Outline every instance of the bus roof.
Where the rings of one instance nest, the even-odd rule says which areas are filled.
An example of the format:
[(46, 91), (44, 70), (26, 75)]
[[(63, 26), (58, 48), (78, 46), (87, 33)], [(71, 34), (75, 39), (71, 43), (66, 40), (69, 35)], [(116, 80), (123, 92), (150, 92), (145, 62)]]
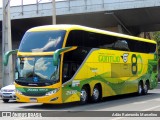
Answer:
[(151, 43), (156, 44), (157, 42), (153, 40), (147, 39), (142, 38), (129, 35), (127, 35), (119, 33), (109, 31), (97, 29), (95, 28), (87, 27), (79, 25), (71, 25), (65, 24), (62, 24), (58, 25), (48, 25), (36, 27), (30, 29), (26, 32), (32, 32), (45, 31), (60, 30), (64, 30), (68, 31), (75, 30), (81, 30), (91, 32), (97, 33), (104, 34), (112, 36), (114, 36), (122, 38), (130, 39), (140, 41)]

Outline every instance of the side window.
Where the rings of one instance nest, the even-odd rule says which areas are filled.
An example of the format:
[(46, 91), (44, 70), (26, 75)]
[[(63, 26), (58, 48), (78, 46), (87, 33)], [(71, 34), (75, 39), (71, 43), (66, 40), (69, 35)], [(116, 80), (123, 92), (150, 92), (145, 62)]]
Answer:
[(156, 44), (155, 44), (144, 42), (133, 40), (126, 40), (128, 41), (128, 45), (130, 49), (130, 51), (134, 52), (149, 53), (154, 53), (156, 50)]
[(62, 76), (63, 74), (62, 78), (62, 81), (63, 83), (71, 79), (74, 75), (78, 69), (79, 67), (85, 59), (89, 52), (90, 52), (91, 48), (82, 47), (78, 47), (78, 48), (72, 51), (71, 51), (64, 53), (64, 57), (63, 62), (64, 62), (62, 70)]
[(78, 68), (78, 65), (75, 63), (71, 63), (71, 69), (70, 76), (73, 77), (73, 76), (76, 72)]
[(66, 46), (83, 46), (83, 41), (84, 37), (83, 39), (84, 35), (84, 32), (82, 31), (77, 30), (73, 30), (72, 32), (71, 30), (68, 36), (67, 43), (66, 41)]
[(80, 65), (77, 63), (67, 62), (69, 63), (64, 63), (63, 66), (63, 74), (62, 83), (66, 82), (72, 78), (78, 69)]
[(119, 40), (114, 43), (114, 47), (112, 47), (116, 50), (119, 50), (130, 51), (128, 45), (127, 41), (125, 40)]
[(117, 38), (113, 36), (105, 35), (103, 34), (99, 34), (99, 48), (106, 49), (113, 49), (113, 47), (114, 45), (117, 40)]
[(66, 46), (79, 46), (86, 47), (97, 48), (99, 45), (99, 40), (98, 36), (99, 34), (91, 32), (84, 31), (80, 30), (73, 30), (69, 33), (68, 38), (66, 44)]
[(90, 32), (86, 33), (89, 35), (87, 37), (84, 41), (84, 45), (85, 47), (98, 48), (99, 46), (99, 34)]
[(146, 47), (146, 51), (149, 53), (155, 53), (156, 51), (156, 44), (149, 43), (145, 43), (147, 44)]
[(72, 30), (69, 34), (66, 44), (66, 46), (79, 46), (91, 48), (95, 48), (110, 49), (118, 50), (129, 51), (135, 52), (148, 53), (154, 53), (156, 50), (156, 44), (155, 44), (134, 40), (112, 36), (107, 35), (103, 34), (90, 32), (79, 30)]
[(68, 38), (66, 44), (66, 46), (79, 46), (93, 48), (107, 48), (108, 50), (108, 47), (112, 47), (113, 46), (113, 42), (114, 44), (117, 40), (117, 38), (112, 36), (107, 35), (98, 33), (90, 32), (79, 30), (73, 30), (69, 32)]
[(66, 82), (69, 78), (69, 64), (68, 63), (64, 63), (63, 66), (63, 70), (62, 72), (63, 76), (62, 74), (63, 79), (62, 77), (62, 83)]

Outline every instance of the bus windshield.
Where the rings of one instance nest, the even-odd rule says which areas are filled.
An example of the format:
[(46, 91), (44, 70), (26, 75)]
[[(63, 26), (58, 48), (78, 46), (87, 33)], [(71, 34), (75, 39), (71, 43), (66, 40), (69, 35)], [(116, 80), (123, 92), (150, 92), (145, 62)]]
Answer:
[(35, 84), (39, 86), (43, 85), (44, 86), (53, 84), (58, 82), (59, 80), (59, 64), (58, 66), (54, 66), (53, 63), (53, 59), (50, 55), (50, 57), (23, 57), (17, 58), (16, 72), (15, 76), (16, 80), (16, 82), (25, 83), (28, 85)]
[(20, 52), (43, 52), (54, 51), (62, 47), (63, 41), (66, 31), (65, 30), (61, 30), (59, 31), (48, 31), (32, 32), (26, 32), (21, 42), (19, 49)]

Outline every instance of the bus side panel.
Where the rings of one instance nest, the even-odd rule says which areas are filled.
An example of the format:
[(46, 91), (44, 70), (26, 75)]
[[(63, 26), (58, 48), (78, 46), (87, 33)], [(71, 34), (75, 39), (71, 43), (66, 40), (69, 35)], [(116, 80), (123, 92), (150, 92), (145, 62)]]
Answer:
[(92, 95), (92, 91), (95, 85), (95, 84), (100, 83), (102, 87), (102, 95), (103, 97), (107, 96), (111, 96), (115, 95), (120, 94), (119, 91), (120, 87), (118, 86), (122, 86), (122, 83), (118, 83), (118, 79), (116, 77), (114, 78), (111, 77), (112, 72), (111, 70), (112, 62), (119, 63), (121, 58), (121, 56), (116, 55), (114, 56), (112, 52), (107, 50), (102, 50), (103, 49), (99, 50), (93, 50), (88, 56), (81, 66), (81, 68), (75, 77), (74, 80), (80, 80), (81, 82), (81, 86), (86, 85), (84, 84), (89, 84), (91, 89), (91, 93)]
[[(92, 51), (86, 60), (81, 67), (81, 68), (77, 74), (74, 79), (76, 80), (80, 80), (81, 82), (81, 87), (85, 84), (90, 84), (92, 90), (94, 86), (98, 82), (102, 84), (103, 97), (108, 96), (137, 92), (138, 88), (138, 84), (140, 80), (146, 81), (147, 80), (151, 80), (151, 76), (155, 76), (148, 72), (150, 64), (149, 63), (150, 59), (152, 62), (154, 59), (154, 55), (152, 54), (146, 54), (138, 53), (123, 51), (109, 50), (100, 49)], [(157, 83), (155, 82), (150, 82), (153, 83)], [(96, 79), (96, 82), (92, 82), (95, 81)]]
[(77, 101), (80, 101), (80, 87), (78, 85), (79, 81), (76, 81), (78, 82), (73, 85), (73, 81), (69, 81), (68, 83), (62, 85), (62, 102), (65, 103)]
[[(95, 84), (100, 83), (102, 87), (102, 97), (110, 96), (129, 93), (137, 92), (138, 90), (138, 84), (141, 79), (145, 84), (146, 79), (150, 81), (151, 87), (149, 88), (153, 88), (157, 85), (156, 78), (156, 72), (157, 74), (156, 68), (157, 64), (153, 54), (146, 54), (138, 53), (123, 51), (110, 50), (100, 49), (95, 49), (91, 51), (87, 57), (83, 62), (80, 67), (76, 75), (72, 78), (71, 82), (68, 82), (66, 86), (63, 89), (63, 102), (67, 102), (78, 101), (80, 100), (80, 91), (83, 86), (84, 85), (88, 84), (91, 92), (90, 95), (92, 95), (93, 89), (95, 85)], [(77, 85), (80, 84), (80, 86)]]

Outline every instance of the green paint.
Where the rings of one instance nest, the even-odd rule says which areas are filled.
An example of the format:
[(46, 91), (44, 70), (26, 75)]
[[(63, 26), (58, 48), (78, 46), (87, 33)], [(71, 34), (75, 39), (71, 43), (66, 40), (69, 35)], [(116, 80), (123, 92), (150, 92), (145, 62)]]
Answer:
[[(94, 77), (83, 80), (82, 79), (80, 86), (81, 84), (81, 88), (84, 84), (92, 83), (91, 82), (96, 80), (97, 82), (98, 80), (98, 84), (100, 82), (111, 88), (116, 94), (116, 95), (121, 94), (123, 94), (128, 91), (123, 90), (126, 89), (130, 84), (130, 82), (126, 82), (130, 80), (130, 79), (129, 77), (126, 81), (122, 80), (120, 79), (122, 78), (108, 78), (104, 77), (109, 73), (105, 73), (97, 76), (94, 76)], [(107, 91), (110, 92), (112, 91)]]
[(62, 101), (64, 102), (68, 99), (74, 94), (78, 94), (76, 95), (80, 96), (80, 88), (78, 86), (74, 87), (71, 87), (72, 82), (70, 82), (66, 84), (62, 89), (62, 94), (63, 92), (62, 97), (63, 98)]
[(51, 89), (47, 88), (15, 88), (22, 92), (47, 92), (53, 90), (55, 89), (53, 89), (49, 88)]
[(21, 92), (23, 92), (21, 93), (27, 96), (43, 96), (48, 92), (53, 90), (55, 89), (49, 88), (21, 88), (17, 87), (16, 89), (20, 91)]
[(138, 74), (141, 74), (143, 69), (143, 63), (141, 55), (137, 55), (137, 60), (140, 60), (141, 62), (141, 68), (138, 72)]
[(53, 57), (53, 65), (56, 66), (58, 65), (59, 57), (59, 55), (63, 52), (68, 50), (72, 48), (73, 47), (66, 47), (64, 48), (58, 49), (54, 52)]
[(13, 50), (9, 51), (4, 54), (3, 61), (4, 66), (7, 66), (8, 64), (9, 56), (13, 54), (15, 54), (19, 51), (17, 50)]
[(101, 62), (114, 63), (119, 63), (120, 61), (120, 56), (111, 56), (103, 55), (99, 55), (98, 57), (98, 61)]

